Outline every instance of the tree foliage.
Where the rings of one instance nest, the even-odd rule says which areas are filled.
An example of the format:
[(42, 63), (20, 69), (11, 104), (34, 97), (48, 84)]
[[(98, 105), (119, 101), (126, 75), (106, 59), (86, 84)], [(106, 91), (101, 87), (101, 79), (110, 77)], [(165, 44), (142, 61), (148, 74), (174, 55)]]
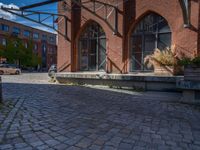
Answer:
[(6, 58), (8, 63), (14, 63), (20, 65), (18, 66), (29, 67), (34, 67), (41, 63), (41, 58), (34, 53), (33, 50), (33, 42), (32, 40), (28, 40), (27, 43), (27, 47), (25, 46), (25, 42), (19, 38), (15, 36), (7, 36), (6, 38), (7, 44), (6, 42), (6, 46), (0, 45), (0, 56), (4, 58)]

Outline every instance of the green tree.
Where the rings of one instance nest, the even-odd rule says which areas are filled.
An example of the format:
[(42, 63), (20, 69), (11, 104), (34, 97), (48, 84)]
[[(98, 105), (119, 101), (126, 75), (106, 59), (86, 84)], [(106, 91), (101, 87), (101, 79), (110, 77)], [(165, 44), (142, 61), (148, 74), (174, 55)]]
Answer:
[(24, 41), (18, 38), (19, 37), (11, 36), (7, 36), (7, 38), (6, 36), (7, 42), (6, 46), (1, 45), (0, 48), (0, 56), (6, 58), (8, 63), (14, 63), (20, 66), (27, 67), (35, 67), (39, 64), (41, 63), (40, 60), (40, 59), (33, 51), (33, 44), (32, 40), (30, 40), (27, 42), (27, 46), (26, 47)]

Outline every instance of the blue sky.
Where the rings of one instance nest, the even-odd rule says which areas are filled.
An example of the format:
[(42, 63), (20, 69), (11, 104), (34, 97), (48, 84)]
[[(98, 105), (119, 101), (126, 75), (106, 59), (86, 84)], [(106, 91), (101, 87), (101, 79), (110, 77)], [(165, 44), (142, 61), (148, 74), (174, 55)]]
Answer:
[[(0, 0), (0, 4), (2, 3), (6, 5), (14, 4), (15, 5), (19, 7), (36, 3), (45, 1), (47, 0)], [(10, 13), (9, 15), (10, 16), (10, 20), (24, 24), (30, 26), (44, 30), (49, 31), (51, 32), (52, 30), (40, 25), (41, 24), (38, 24), (28, 21), (27, 20), (20, 17), (14, 16), (13, 17)], [(54, 4), (50, 4), (39, 7), (32, 9), (29, 10), (36, 10), (46, 12), (44, 11), (48, 12), (57, 13), (57, 3), (52, 3)], [(48, 23), (52, 21), (53, 20), (50, 19), (46, 20), (46, 23)], [(35, 18), (33, 15), (32, 18)], [(2, 14), (1, 11), (0, 14)], [(45, 17), (44, 15), (43, 17)], [(8, 18), (7, 16), (6, 18)]]

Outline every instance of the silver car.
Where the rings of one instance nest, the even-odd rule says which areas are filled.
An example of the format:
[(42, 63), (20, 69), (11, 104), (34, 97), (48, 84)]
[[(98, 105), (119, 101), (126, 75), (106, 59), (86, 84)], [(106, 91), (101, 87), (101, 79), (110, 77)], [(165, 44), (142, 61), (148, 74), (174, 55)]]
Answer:
[(17, 75), (21, 74), (21, 69), (16, 67), (15, 65), (9, 64), (0, 64), (0, 75), (7, 74), (13, 74)]

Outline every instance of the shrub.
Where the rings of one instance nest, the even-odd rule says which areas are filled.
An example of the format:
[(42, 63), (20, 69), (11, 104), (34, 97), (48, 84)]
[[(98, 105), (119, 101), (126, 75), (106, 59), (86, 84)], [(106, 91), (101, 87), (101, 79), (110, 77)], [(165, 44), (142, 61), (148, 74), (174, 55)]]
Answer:
[(155, 49), (153, 54), (149, 55), (146, 56), (144, 60), (144, 63), (148, 66), (146, 67), (150, 68), (156, 65), (172, 66), (178, 65), (177, 64), (178, 60), (177, 55), (175, 51), (175, 46), (173, 46), (169, 48), (165, 48), (164, 50)]
[(192, 61), (192, 64), (200, 66), (200, 56), (195, 57)]
[(187, 57), (185, 57), (178, 61), (178, 64), (182, 66), (191, 65), (196, 65), (200, 66), (200, 56), (197, 56), (192, 59)]

